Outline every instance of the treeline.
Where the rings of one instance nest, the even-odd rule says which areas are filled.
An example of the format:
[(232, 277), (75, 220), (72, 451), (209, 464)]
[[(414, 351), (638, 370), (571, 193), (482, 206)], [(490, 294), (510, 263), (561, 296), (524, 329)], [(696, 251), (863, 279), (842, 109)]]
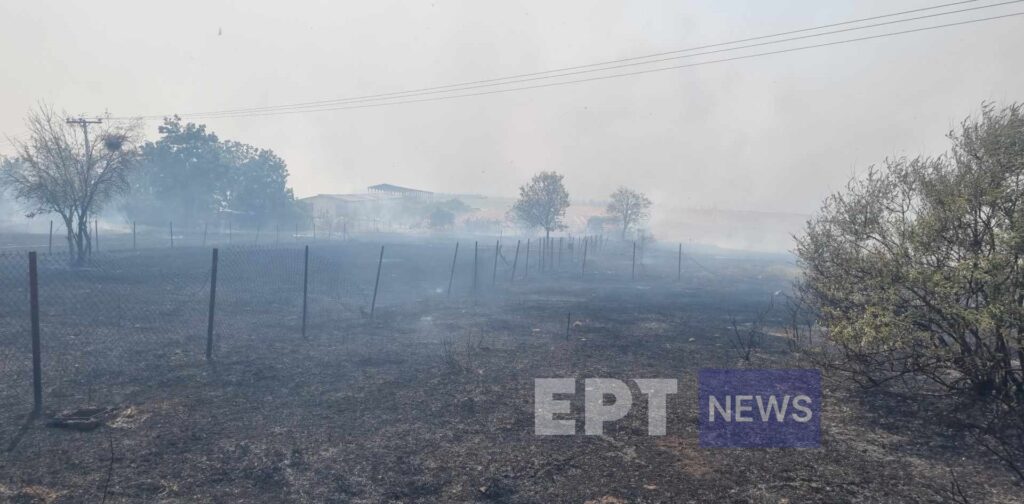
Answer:
[(287, 185), (289, 175), (285, 161), (271, 150), (220, 138), (203, 124), (183, 123), (179, 117), (166, 118), (159, 128), (160, 139), (142, 145), (139, 150), (138, 166), (129, 176), (130, 186), (124, 197), (122, 208), (129, 219), (143, 223), (162, 224), (172, 221), (188, 224), (228, 219), (242, 226), (255, 226), (294, 221), (301, 215), (292, 191)]

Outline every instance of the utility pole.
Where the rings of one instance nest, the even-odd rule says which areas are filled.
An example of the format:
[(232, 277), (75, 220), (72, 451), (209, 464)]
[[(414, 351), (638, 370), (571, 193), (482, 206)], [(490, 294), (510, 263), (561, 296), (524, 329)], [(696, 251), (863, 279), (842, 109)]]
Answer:
[[(77, 125), (81, 127), (84, 135), (85, 159), (85, 171), (91, 174), (92, 158), (92, 149), (89, 139), (88, 126), (94, 124), (101, 124), (103, 119), (99, 118), (88, 119), (84, 117), (80, 117), (76, 119), (69, 118), (65, 122), (70, 125)], [(85, 227), (86, 235), (88, 235), (88, 215), (79, 217), (85, 219)], [(90, 249), (89, 251), (90, 255), (92, 251), (92, 240), (89, 240)], [(80, 230), (82, 225), (80, 222), (79, 226)]]

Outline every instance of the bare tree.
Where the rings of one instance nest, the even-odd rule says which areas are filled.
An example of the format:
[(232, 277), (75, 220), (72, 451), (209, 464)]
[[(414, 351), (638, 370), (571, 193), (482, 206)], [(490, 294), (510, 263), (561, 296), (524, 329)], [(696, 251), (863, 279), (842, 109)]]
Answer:
[(649, 217), (649, 210), (652, 203), (643, 193), (624, 187), (619, 187), (611, 196), (611, 200), (607, 206), (606, 212), (620, 221), (622, 225), (622, 237), (624, 240), (631, 225), (644, 221)]
[(28, 115), (26, 122), (30, 135), (27, 141), (14, 140), (17, 156), (6, 162), (0, 170), (0, 184), (9, 189), (15, 198), (28, 206), (28, 217), (48, 213), (57, 213), (65, 225), (71, 262), (81, 263), (87, 255), (92, 239), (88, 225), (90, 217), (115, 195), (128, 189), (127, 173), (135, 165), (136, 145), (139, 129), (136, 124), (120, 125), (101, 125), (98, 131), (90, 132), (87, 126), (70, 123), (68, 117), (44, 105)]
[(532, 177), (529, 183), (520, 187), (520, 194), (519, 198), (512, 207), (512, 213), (518, 220), (532, 227), (539, 227), (544, 229), (546, 238), (550, 238), (550, 231), (564, 228), (563, 218), (569, 205), (569, 195), (563, 184), (563, 176), (555, 172), (540, 172)]

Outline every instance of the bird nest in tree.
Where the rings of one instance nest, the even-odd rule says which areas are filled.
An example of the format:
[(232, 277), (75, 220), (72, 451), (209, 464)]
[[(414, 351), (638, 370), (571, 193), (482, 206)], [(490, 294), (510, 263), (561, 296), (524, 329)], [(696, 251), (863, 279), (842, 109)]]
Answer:
[(106, 149), (112, 152), (119, 151), (122, 147), (125, 141), (125, 136), (121, 134), (107, 134), (103, 139), (103, 143)]

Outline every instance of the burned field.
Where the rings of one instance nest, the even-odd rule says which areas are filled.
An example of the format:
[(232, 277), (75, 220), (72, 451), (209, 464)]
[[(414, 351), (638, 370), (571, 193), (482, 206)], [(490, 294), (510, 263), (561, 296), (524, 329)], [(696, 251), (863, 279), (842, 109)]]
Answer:
[[(33, 404), (25, 255), (3, 257), (0, 326), (0, 436), (0, 500), (14, 502), (746, 502), (948, 502), (964, 494), (973, 502), (1014, 502), (1019, 496), (1009, 472), (978, 447), (943, 425), (927, 406), (851, 387), (826, 373), (821, 449), (703, 449), (697, 443), (697, 369), (742, 367), (785, 368), (814, 366), (790, 348), (781, 331), (785, 312), (773, 310), (763, 322), (764, 335), (747, 363), (733, 345), (732, 319), (747, 328), (777, 292), (787, 290), (793, 268), (785, 257), (727, 254), (686, 255), (680, 269), (675, 249), (650, 246), (634, 276), (629, 247), (610, 244), (591, 253), (584, 272), (580, 251), (548, 259), (545, 272), (521, 255), (513, 283), (511, 245), (505, 239), (502, 259), (480, 245), (475, 276), (473, 243), (464, 241), (451, 278), (452, 244), (402, 242), (385, 245), (378, 296), (370, 315), (380, 246), (365, 242), (323, 243), (310, 247), (305, 336), (302, 332), (304, 249), (221, 248), (212, 360), (205, 359), (211, 261), (209, 249), (99, 253), (83, 268), (70, 269), (60, 255), (39, 257), (40, 312), (43, 352), (44, 416), (26, 422)], [(639, 393), (627, 418), (607, 425), (605, 436), (582, 435), (582, 378), (678, 378), (680, 391), (668, 399), (668, 435), (647, 436), (646, 403)], [(534, 435), (534, 378), (577, 377), (572, 416), (578, 420), (577, 436)]]

